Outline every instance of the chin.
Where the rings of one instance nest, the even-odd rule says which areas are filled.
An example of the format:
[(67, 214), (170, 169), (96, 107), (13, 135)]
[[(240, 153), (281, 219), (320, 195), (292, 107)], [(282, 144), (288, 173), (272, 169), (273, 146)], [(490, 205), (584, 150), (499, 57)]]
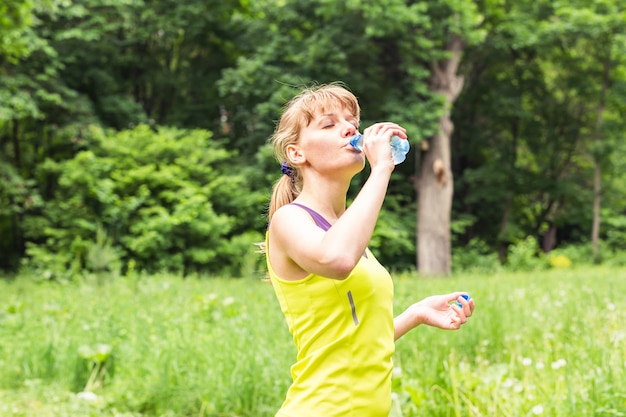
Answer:
[(358, 168), (356, 172), (357, 173), (358, 173), (364, 170), (366, 164), (365, 162), (365, 158), (361, 158), (358, 162), (355, 162), (355, 166), (359, 167)]

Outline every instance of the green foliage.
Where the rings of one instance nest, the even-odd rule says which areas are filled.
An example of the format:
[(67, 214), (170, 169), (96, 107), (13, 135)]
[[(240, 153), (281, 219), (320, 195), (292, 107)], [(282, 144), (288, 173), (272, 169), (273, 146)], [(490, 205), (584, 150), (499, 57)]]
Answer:
[(452, 269), (454, 273), (494, 273), (502, 269), (497, 254), (495, 254), (487, 243), (477, 238), (474, 238), (464, 245), (454, 247), (452, 253)]
[(12, 62), (29, 53), (28, 33), (31, 25), (33, 24), (33, 1), (27, 0), (5, 0), (0, 5), (0, 58), (6, 58)]
[[(28, 213), (42, 206), (42, 200), (36, 188), (35, 181), (22, 178), (11, 165), (4, 163), (0, 160), (0, 229), (3, 237), (0, 241), (0, 252), (5, 254), (13, 251), (11, 245), (15, 243), (18, 237), (16, 234), (16, 227), (20, 219)], [(0, 268), (11, 266), (11, 259), (2, 257), (0, 261)]]
[(103, 388), (105, 379), (112, 377), (114, 373), (112, 372), (113, 366), (112, 346), (105, 344), (98, 344), (94, 346), (86, 345), (79, 346), (78, 354), (82, 360), (77, 360), (77, 368), (75, 373), (73, 390), (87, 392), (91, 392)]
[(537, 269), (541, 269), (547, 267), (543, 258), (544, 255), (540, 252), (537, 240), (533, 236), (529, 236), (509, 246), (506, 261), (506, 267), (511, 270), (516, 271), (532, 271)]
[[(4, 0), (0, 5), (0, 254), (0, 268), (15, 268), (26, 256), (41, 278), (70, 280), (82, 270), (92, 274), (106, 266), (123, 274), (129, 263), (140, 269), (215, 269), (256, 271), (260, 266), (254, 255), (243, 249), (258, 239), (265, 225), (262, 212), (278, 168), (266, 143), (283, 104), (303, 85), (341, 80), (356, 93), (362, 106), (362, 126), (388, 119), (406, 126), (413, 146), (407, 162), (396, 168), (385, 209), (371, 247), (387, 266), (402, 271), (414, 264), (415, 171), (420, 169), (422, 140), (435, 135), (445, 102), (430, 90), (435, 62), (448, 58), (444, 49), (452, 34), (465, 41), (460, 71), (466, 86), (451, 110), (455, 129), (452, 138), (454, 191), (452, 231), (457, 264), (491, 269), (493, 254), (529, 236), (541, 236), (552, 224), (557, 230), (557, 248), (585, 244), (591, 239), (594, 166), (601, 169), (601, 259), (619, 264), (625, 248), (626, 166), (623, 132), (626, 128), (626, 10), (619, 0), (553, 2), (522, 0), (516, 2), (455, 0), (419, 1), (255, 0), (121, 1)], [(125, 130), (135, 140), (137, 126), (207, 129), (220, 144), (239, 150), (219, 172), (240, 173), (238, 178), (212, 179), (214, 186), (200, 185), (203, 170), (158, 165), (159, 153), (147, 153), (137, 166), (127, 160), (136, 157), (105, 145), (92, 125)], [(96, 250), (98, 224), (104, 228), (106, 245)], [(207, 233), (222, 243), (205, 244)], [(205, 197), (215, 191), (226, 198)], [(188, 221), (199, 212), (199, 222)]]
[[(594, 157), (605, 171), (611, 169), (609, 160), (617, 155), (624, 119), (616, 131), (615, 115), (622, 111), (626, 97), (619, 86), (623, 83), (623, 55), (616, 50), (623, 50), (625, 13), (622, 3), (616, 1), (563, 3), (522, 1), (511, 5), (495, 2), (481, 4), (488, 33), (484, 44), (469, 49), (464, 65), (471, 78), (453, 113), (456, 124), (456, 155), (457, 174), (455, 207), (476, 217), (475, 229), (491, 244), (507, 245), (530, 235), (541, 235), (548, 224), (556, 225), (558, 238), (570, 242), (588, 240), (591, 234), (593, 194)], [(606, 102), (602, 100), (603, 64), (611, 56), (610, 81)], [(613, 184), (605, 180), (615, 175), (604, 175), (603, 194), (614, 195)], [(602, 204), (616, 208), (622, 216), (620, 206), (603, 198)], [(597, 117), (604, 105), (604, 119)], [(594, 140), (599, 131), (603, 140)]]
[(616, 141), (616, 149), (611, 155), (609, 162), (607, 171), (603, 177), (605, 189), (602, 198), (603, 204), (601, 232), (608, 249), (614, 252), (616, 256), (626, 253), (626, 143), (622, 140)]
[[(437, 53), (431, 38), (429, 16), (423, 12), (427, 9), (425, 4), (408, 5), (401, 1), (388, 2), (385, 6), (366, 2), (350, 2), (341, 4), (320, 0), (305, 2), (295, 0), (285, 2), (263, 1), (253, 2), (250, 15), (238, 15), (235, 20), (241, 31), (235, 42), (244, 52), (233, 67), (226, 70), (218, 85), (227, 106), (234, 116), (235, 129), (249, 133), (236, 139), (244, 149), (256, 149), (271, 134), (282, 105), (305, 85), (342, 81), (358, 95), (363, 111), (361, 124), (365, 126), (375, 121), (390, 119), (402, 124), (408, 129), (411, 142), (417, 144), (424, 138), (434, 134), (443, 103), (428, 90), (429, 71), (425, 63)], [(299, 40), (306, 40), (307, 48), (302, 48)]]
[(140, 123), (150, 123), (214, 129), (218, 126), (219, 108), (215, 85), (221, 70), (233, 60), (230, 44), (230, 15), (241, 8), (240, 1), (198, 1), (181, 3), (161, 1), (147, 3), (142, 0), (116, 2), (89, 0), (78, 3), (65, 2), (53, 12), (40, 16), (64, 65), (62, 76), (67, 85), (79, 93), (88, 97), (99, 120), (108, 127), (123, 128)]
[(387, 200), (376, 225), (369, 247), (378, 259), (383, 265), (387, 265), (395, 271), (409, 271), (415, 269), (415, 233), (416, 229), (415, 218), (415, 209), (413, 204), (403, 202), (402, 198)]
[[(117, 248), (113, 247), (103, 227), (99, 226), (96, 230), (96, 236), (95, 241), (89, 243), (84, 259), (86, 268), (95, 274), (100, 285), (104, 278), (104, 274), (109, 273), (114, 277), (119, 275), (121, 268), (121, 264), (120, 255)], [(83, 242), (80, 237), (76, 237), (73, 246), (75, 248), (77, 241), (79, 244)], [(77, 262), (81, 261), (81, 258), (76, 258)]]
[(247, 189), (246, 171), (234, 172), (230, 169), (234, 153), (225, 149), (221, 143), (212, 139), (210, 131), (188, 131), (162, 127), (157, 133), (144, 124), (134, 129), (113, 134), (93, 128), (91, 150), (78, 153), (75, 158), (61, 163), (48, 162), (44, 167), (48, 175), (58, 175), (58, 190), (39, 217), (44, 227), (31, 230), (28, 236), (33, 243), (29, 250), (33, 262), (46, 264), (48, 253), (59, 255), (61, 266), (69, 267), (69, 261), (76, 258), (81, 266), (99, 274), (105, 271), (119, 271), (121, 264), (133, 258), (137, 269), (150, 271), (167, 270), (186, 272), (201, 270), (239, 272), (245, 254), (260, 237), (249, 231), (259, 226), (258, 219), (241, 217), (240, 214), (259, 209), (263, 197)]
[[(52, 197), (55, 178), (46, 177), (48, 172), (40, 169), (48, 158), (55, 162), (62, 162), (84, 149), (86, 131), (91, 124), (126, 128), (143, 122), (207, 128), (219, 128), (219, 107), (215, 84), (222, 68), (234, 60), (228, 40), (230, 14), (242, 8), (239, 1), (218, 1), (189, 3), (151, 2), (149, 6), (142, 0), (115, 2), (92, 0), (80, 2), (48, 0), (21, 1), (9, 0), (0, 6), (0, 152), (25, 180), (34, 180), (45, 201)], [(27, 235), (38, 220), (28, 215), (9, 221), (0, 218), (0, 234), (9, 236), (7, 258), (0, 262), (2, 267), (16, 264), (26, 251)]]

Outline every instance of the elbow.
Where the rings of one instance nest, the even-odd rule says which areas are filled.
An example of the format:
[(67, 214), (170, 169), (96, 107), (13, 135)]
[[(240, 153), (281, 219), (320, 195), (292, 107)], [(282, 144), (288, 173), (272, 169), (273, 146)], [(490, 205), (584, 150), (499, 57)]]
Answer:
[(325, 269), (324, 275), (330, 278), (340, 280), (344, 280), (349, 277), (358, 262), (358, 259), (356, 260), (349, 256), (345, 255), (339, 255), (332, 258), (326, 261), (321, 263), (325, 265), (324, 271)]

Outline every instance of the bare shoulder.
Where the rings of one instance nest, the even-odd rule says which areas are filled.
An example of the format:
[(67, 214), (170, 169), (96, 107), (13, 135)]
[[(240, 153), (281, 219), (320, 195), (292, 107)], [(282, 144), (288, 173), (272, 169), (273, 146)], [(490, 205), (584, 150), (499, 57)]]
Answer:
[(305, 266), (314, 252), (312, 249), (316, 247), (316, 243), (320, 240), (324, 232), (316, 226), (311, 216), (303, 209), (294, 205), (290, 206), (286, 205), (280, 208), (275, 212), (271, 220), (269, 230), (269, 254), (272, 267), (277, 274), (284, 279), (290, 280), (303, 278), (309, 274), (309, 269)]
[(270, 233), (274, 233), (280, 235), (285, 235), (292, 236), (302, 230), (315, 226), (312, 217), (303, 209), (294, 205), (284, 205), (275, 211), (270, 224)]
[(271, 221), (269, 231), (269, 236), (271, 241), (281, 247), (292, 257), (297, 257), (305, 253), (309, 253), (316, 248), (319, 243), (323, 238), (325, 233), (321, 228), (317, 226), (312, 216), (304, 209), (295, 205), (285, 205), (278, 209), (274, 214)]

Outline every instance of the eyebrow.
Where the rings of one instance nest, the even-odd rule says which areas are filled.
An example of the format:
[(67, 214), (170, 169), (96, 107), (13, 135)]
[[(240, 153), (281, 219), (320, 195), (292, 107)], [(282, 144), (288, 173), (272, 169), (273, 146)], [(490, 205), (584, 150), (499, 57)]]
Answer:
[[(322, 114), (316, 117), (319, 119), (321, 119), (325, 117), (334, 117), (332, 118), (338, 117), (338, 114), (336, 113), (325, 113), (327, 114)], [(348, 120), (353, 120), (357, 122), (358, 122), (359, 119), (355, 116), (353, 115), (349, 115), (351, 116), (345, 118)]]

